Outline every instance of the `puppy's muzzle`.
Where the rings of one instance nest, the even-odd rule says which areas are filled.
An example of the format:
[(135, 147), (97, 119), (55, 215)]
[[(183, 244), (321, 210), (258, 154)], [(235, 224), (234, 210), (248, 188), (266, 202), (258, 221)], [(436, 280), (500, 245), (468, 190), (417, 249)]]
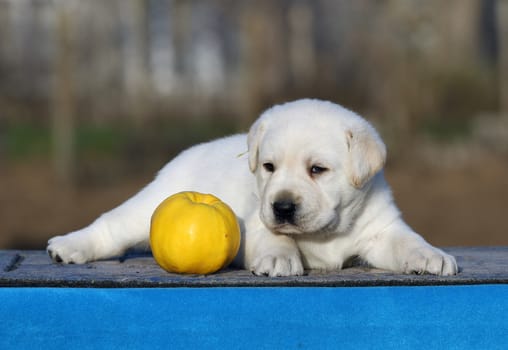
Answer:
[(291, 200), (284, 199), (277, 201), (272, 204), (273, 211), (275, 218), (278, 223), (287, 223), (294, 224), (296, 211), (297, 211), (297, 205)]

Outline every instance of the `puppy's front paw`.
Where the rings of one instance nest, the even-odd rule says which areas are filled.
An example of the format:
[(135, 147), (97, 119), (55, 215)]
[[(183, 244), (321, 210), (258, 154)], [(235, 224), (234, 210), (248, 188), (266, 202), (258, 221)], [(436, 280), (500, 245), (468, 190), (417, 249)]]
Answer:
[(274, 253), (263, 255), (256, 258), (253, 262), (250, 267), (251, 272), (257, 275), (264, 275), (272, 277), (293, 276), (303, 275), (304, 269), (299, 254), (296, 252), (274, 252)]
[(429, 273), (435, 275), (441, 275), (445, 276), (458, 274), (458, 267), (454, 257), (438, 249), (431, 246), (423, 246), (411, 250), (404, 260), (402, 264), (403, 271), (406, 273), (419, 273), (417, 274)]
[(87, 254), (86, 248), (86, 244), (84, 244), (83, 239), (74, 235), (70, 234), (71, 235), (59, 236), (54, 237), (48, 241), (47, 251), (52, 260), (59, 263), (72, 264), (81, 264), (85, 263), (90, 260)]

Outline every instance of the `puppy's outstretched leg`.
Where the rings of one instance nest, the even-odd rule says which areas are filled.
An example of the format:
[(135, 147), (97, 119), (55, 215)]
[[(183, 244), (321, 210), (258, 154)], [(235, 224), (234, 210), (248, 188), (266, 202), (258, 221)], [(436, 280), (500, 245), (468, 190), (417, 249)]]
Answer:
[(148, 244), (150, 221), (151, 214), (157, 205), (164, 199), (167, 194), (161, 186), (160, 182), (154, 181), (134, 196), (116, 208), (103, 214), (90, 225), (80, 230), (61, 236), (54, 237), (48, 241), (47, 251), (52, 259), (57, 262), (82, 264), (86, 262), (120, 256), (128, 249), (137, 245)]
[(445, 276), (449, 275), (453, 275), (458, 272), (458, 268), (455, 258), (439, 249), (434, 247), (428, 243), (401, 220), (397, 220), (382, 232), (377, 234), (369, 240), (363, 250), (362, 257), (371, 264), (376, 267), (403, 273), (417, 273), (421, 274), (426, 273)]

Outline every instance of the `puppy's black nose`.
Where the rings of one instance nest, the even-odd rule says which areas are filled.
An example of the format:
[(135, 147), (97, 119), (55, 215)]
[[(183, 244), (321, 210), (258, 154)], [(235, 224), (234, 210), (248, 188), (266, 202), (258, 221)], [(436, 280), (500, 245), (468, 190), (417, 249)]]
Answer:
[(293, 222), (296, 210), (297, 205), (293, 202), (288, 200), (280, 200), (282, 201), (277, 201), (273, 203), (273, 211), (276, 218), (278, 222)]

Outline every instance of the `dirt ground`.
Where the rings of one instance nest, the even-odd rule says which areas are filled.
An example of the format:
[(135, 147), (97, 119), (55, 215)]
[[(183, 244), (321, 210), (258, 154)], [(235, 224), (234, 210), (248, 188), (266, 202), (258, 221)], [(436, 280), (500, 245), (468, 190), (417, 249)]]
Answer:
[[(504, 157), (488, 156), (457, 167), (428, 167), (416, 162), (401, 162), (387, 167), (386, 176), (392, 187), (396, 201), (407, 222), (433, 244), (440, 246), (473, 246), (508, 245), (508, 161)], [(129, 178), (120, 178), (113, 184), (91, 185), (65, 190), (55, 182), (47, 163), (41, 162), (15, 164), (0, 168), (0, 249), (44, 249), (48, 238), (77, 229), (89, 223), (101, 213), (122, 202), (153, 178), (151, 174)]]

